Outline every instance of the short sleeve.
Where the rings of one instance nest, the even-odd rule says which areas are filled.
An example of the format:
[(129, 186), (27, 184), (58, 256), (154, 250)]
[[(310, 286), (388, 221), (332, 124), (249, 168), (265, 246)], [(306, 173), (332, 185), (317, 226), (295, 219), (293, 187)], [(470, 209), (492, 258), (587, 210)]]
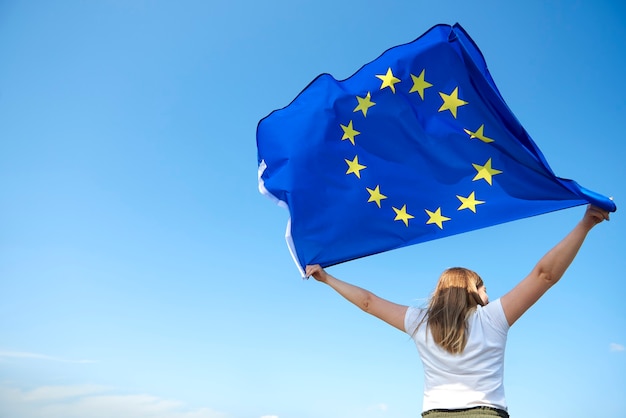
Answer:
[(410, 335), (414, 334), (420, 321), (422, 316), (425, 311), (421, 309), (414, 307), (409, 307), (406, 312), (404, 322), (404, 328), (406, 333)]
[(497, 331), (501, 334), (506, 335), (510, 327), (506, 318), (500, 299), (499, 298), (489, 303), (485, 306), (481, 308), (482, 313), (489, 324)]

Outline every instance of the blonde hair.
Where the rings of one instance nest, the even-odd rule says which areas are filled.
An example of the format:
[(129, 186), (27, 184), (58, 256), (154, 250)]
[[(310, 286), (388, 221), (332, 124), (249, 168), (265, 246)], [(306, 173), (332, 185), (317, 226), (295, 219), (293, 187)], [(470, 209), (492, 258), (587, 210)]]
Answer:
[(484, 285), (479, 275), (469, 269), (458, 267), (446, 269), (441, 275), (429, 303), (426, 314), (418, 326), (425, 320), (436, 344), (452, 354), (459, 354), (463, 352), (467, 342), (467, 319), (476, 309), (478, 305), (485, 306), (478, 292), (478, 288)]

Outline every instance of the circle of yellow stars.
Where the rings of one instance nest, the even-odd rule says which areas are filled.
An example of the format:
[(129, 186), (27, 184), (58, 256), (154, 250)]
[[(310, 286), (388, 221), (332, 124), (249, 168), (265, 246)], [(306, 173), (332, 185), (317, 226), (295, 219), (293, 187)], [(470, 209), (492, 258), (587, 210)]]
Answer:
[[(442, 102), (438, 112), (449, 111), (453, 118), (457, 119), (458, 110), (469, 103), (459, 97), (459, 87), (457, 86), (450, 93), (438, 92)], [(492, 159), (490, 158), (483, 164), (473, 163), (471, 164), (476, 173), (472, 181), (483, 180), (492, 186), (494, 176), (503, 172), (492, 167)], [(423, 102), (426, 90), (434, 86), (426, 80), (426, 69), (422, 69), (419, 75), (410, 74), (413, 85), (408, 93), (417, 93)], [(476, 198), (474, 190), (467, 196), (455, 195), (460, 202), (457, 212), (466, 209), (476, 213), (478, 205), (487, 203)], [(425, 212), (428, 217), (427, 225), (433, 224), (443, 230), (444, 223), (453, 219), (442, 214), (441, 207), (437, 207), (434, 211), (424, 207)], [(403, 82), (393, 74), (392, 69), (388, 68), (385, 74), (377, 74), (376, 77), (381, 80), (380, 91), (388, 87), (394, 95), (396, 91), (396, 84)], [(363, 118), (367, 118), (368, 111), (377, 104), (372, 101), (371, 92), (367, 92), (364, 97), (356, 96), (357, 106), (353, 109), (353, 113), (361, 112)], [(340, 124), (343, 131), (342, 141), (349, 140), (352, 145), (356, 145), (357, 136), (361, 134), (354, 126), (354, 121), (350, 120), (346, 125)], [(345, 175), (353, 174), (360, 180), (362, 171), (368, 167), (359, 161), (358, 154), (352, 160), (344, 159), (348, 167)], [(365, 187), (369, 195), (368, 203), (374, 203), (381, 209), (381, 201), (389, 198), (381, 192), (380, 185), (377, 185), (373, 188)], [(407, 228), (410, 220), (416, 218), (408, 211), (406, 203), (401, 208), (391, 207), (395, 213), (394, 221), (402, 221)], [(465, 133), (469, 135), (470, 139), (478, 139), (486, 144), (496, 141), (486, 136), (484, 123), (473, 131), (464, 128)]]

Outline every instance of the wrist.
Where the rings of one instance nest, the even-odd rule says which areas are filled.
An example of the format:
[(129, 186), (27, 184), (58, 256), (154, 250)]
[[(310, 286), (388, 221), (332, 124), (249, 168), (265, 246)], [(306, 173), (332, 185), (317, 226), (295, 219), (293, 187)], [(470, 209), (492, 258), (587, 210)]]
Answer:
[(324, 270), (320, 276), (320, 277), (319, 281), (326, 284), (329, 284), (329, 282), (332, 277), (332, 276), (325, 271)]
[(580, 221), (578, 226), (586, 232), (584, 233), (588, 233), (591, 229), (599, 223), (593, 218), (585, 218)]

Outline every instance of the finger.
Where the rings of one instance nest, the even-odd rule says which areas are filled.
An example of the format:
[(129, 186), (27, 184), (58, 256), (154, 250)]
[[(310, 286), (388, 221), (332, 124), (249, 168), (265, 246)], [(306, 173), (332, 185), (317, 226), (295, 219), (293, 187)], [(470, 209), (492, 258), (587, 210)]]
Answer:
[(608, 211), (601, 209), (596, 207), (595, 210), (596, 215), (599, 219), (599, 223), (600, 222), (604, 220), (610, 220), (609, 213)]
[(306, 273), (307, 277), (311, 277), (309, 276), (314, 275), (320, 270), (320, 266), (318, 265), (307, 265), (306, 268)]

